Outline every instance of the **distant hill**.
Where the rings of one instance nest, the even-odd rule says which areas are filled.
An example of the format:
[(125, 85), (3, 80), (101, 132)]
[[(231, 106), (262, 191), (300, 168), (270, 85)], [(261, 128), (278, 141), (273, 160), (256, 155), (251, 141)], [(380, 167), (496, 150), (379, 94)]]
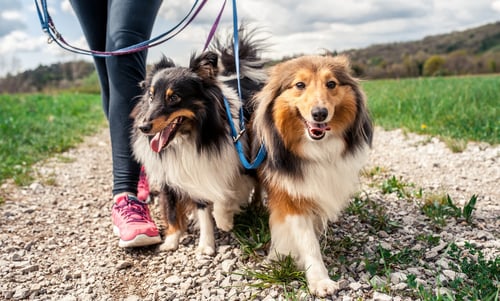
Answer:
[(418, 41), (382, 44), (376, 45), (361, 49), (354, 49), (342, 52), (349, 55), (353, 62), (353, 67), (359, 75), (372, 78), (401, 77), (410, 77), (432, 75), (452, 75), (500, 72), (500, 21), (494, 23), (463, 31), (426, 37)]
[[(463, 31), (426, 37), (421, 40), (409, 42), (400, 42), (374, 45), (361, 49), (353, 49), (341, 52), (350, 56), (355, 74), (365, 79), (456, 75), (471, 74), (494, 73), (500, 72), (500, 21)], [(33, 70), (29, 70), (16, 75), (9, 75), (4, 78), (0, 78), (0, 93), (38, 92), (56, 89), (62, 89), (85, 90), (94, 92), (98, 91), (98, 81), (92, 63), (83, 61), (54, 64), (47, 66), (40, 66)], [(330, 50), (329, 54), (339, 54), (334, 50)], [(270, 64), (279, 63), (275, 61)]]

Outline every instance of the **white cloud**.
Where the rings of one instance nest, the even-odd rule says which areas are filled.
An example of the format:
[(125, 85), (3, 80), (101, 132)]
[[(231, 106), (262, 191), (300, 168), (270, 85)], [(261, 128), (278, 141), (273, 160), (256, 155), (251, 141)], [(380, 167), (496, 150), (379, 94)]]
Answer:
[(23, 20), (25, 19), (22, 15), (20, 11), (16, 10), (5, 10), (1, 12), (1, 18), (12, 21), (13, 20)]
[(498, 12), (500, 12), (500, 0), (495, 0), (497, 1), (492, 1), (491, 6), (493, 9), (494, 10)]
[(61, 9), (63, 12), (70, 13), (73, 15), (75, 15), (74, 11), (69, 0), (63, 0), (61, 3)]
[(22, 51), (34, 51), (41, 48), (40, 47), (46, 40), (42, 38), (38, 37), (33, 37), (29, 36), (26, 32), (17, 30), (11, 32), (5, 36), (0, 39), (0, 54), (5, 55), (14, 53)]

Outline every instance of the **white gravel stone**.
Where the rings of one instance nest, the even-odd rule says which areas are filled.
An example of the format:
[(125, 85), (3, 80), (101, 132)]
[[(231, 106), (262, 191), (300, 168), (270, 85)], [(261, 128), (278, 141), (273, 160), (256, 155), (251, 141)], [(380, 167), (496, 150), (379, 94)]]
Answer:
[(375, 291), (373, 295), (373, 301), (391, 301), (392, 299), (392, 297), (386, 294)]
[(354, 282), (349, 284), (349, 288), (355, 291), (359, 290), (360, 288), (361, 290), (362, 284), (358, 282)]
[(406, 281), (407, 277), (404, 273), (400, 272), (395, 272), (390, 274), (391, 283), (394, 284), (398, 284), (403, 281)]

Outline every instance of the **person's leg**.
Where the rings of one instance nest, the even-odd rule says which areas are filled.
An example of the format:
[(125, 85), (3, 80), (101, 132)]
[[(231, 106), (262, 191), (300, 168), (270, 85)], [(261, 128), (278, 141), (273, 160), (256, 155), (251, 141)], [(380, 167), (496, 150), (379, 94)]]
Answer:
[[(129, 115), (136, 104), (141, 93), (139, 82), (145, 79), (147, 51), (137, 53), (107, 57), (105, 61), (108, 74), (109, 86), (109, 120), (113, 166), (113, 189), (114, 203), (112, 213), (114, 232), (120, 236), (119, 247), (131, 247), (142, 246), (160, 243), (161, 239), (158, 230), (151, 217), (147, 204), (136, 199), (140, 169), (140, 165), (134, 159), (131, 146), (131, 133), (133, 121)], [(132, 0), (109, 0), (106, 47), (105, 51), (114, 51), (149, 39), (156, 16), (162, 0), (150, 0), (146, 6), (142, 1)]]
[[(131, 148), (130, 138), (132, 125), (130, 114), (137, 102), (141, 91), (139, 84), (145, 77), (147, 51), (137, 53), (110, 57), (106, 57), (106, 67), (108, 72), (110, 97), (109, 102), (109, 119), (113, 161), (113, 174), (114, 178), (113, 195), (128, 193), (136, 194), (140, 170), (140, 165), (134, 160)], [(130, 0), (110, 0), (108, 8), (108, 22), (106, 46), (106, 51), (112, 51), (144, 41), (150, 38), (154, 22), (162, 0), (150, 0), (146, 6), (142, 1)]]
[[(108, 1), (104, 0), (70, 0), (71, 4), (81, 25), (85, 37), (89, 46), (93, 50), (104, 51), (106, 47), (106, 37), (108, 13)], [(106, 118), (108, 118), (109, 110), (109, 91), (108, 74), (105, 59), (98, 57), (94, 57), (94, 61), (100, 84), (103, 109)]]
[[(112, 146), (113, 170), (113, 202), (112, 216), (114, 232), (120, 236), (119, 246), (124, 247), (144, 246), (161, 242), (158, 230), (151, 217), (147, 205), (136, 198), (137, 185), (139, 166), (133, 158), (130, 146), (130, 133), (132, 122), (129, 115), (137, 100), (140, 91), (138, 87), (139, 82), (144, 79), (146, 66), (146, 52), (116, 57), (102, 58), (94, 58), (101, 86), (103, 107), (105, 114), (109, 121)], [(145, 5), (138, 1), (70, 0), (80, 22), (89, 46), (93, 50), (110, 51), (122, 48), (149, 39), (153, 25), (161, 0), (155, 0)]]

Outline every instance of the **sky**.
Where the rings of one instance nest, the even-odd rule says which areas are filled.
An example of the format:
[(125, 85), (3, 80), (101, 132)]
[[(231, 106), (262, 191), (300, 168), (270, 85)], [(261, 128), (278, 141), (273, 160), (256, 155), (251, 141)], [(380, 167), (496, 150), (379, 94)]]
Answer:
[[(239, 20), (259, 28), (261, 37), (266, 38), (269, 46), (263, 57), (274, 59), (297, 54), (315, 54), (324, 53), (325, 49), (331, 51), (341, 51), (354, 48), (361, 48), (376, 44), (419, 40), (427, 36), (463, 30), (494, 22), (500, 21), (500, 0), (426, 0), (412, 1), (390, 0), (360, 0), (354, 1), (342, 0), (241, 0), (236, 2)], [(0, 77), (8, 73), (13, 74), (42, 65), (48, 65), (58, 62), (83, 59), (91, 61), (92, 57), (72, 53), (59, 48), (55, 43), (48, 44), (46, 34), (42, 31), (35, 7), (35, 0), (0, 0)], [(222, 5), (223, 0), (209, 0), (195, 20), (181, 33), (165, 43), (150, 49), (147, 63), (154, 63), (163, 55), (170, 57), (180, 65), (186, 65), (192, 52), (201, 52), (209, 31)], [(58, 30), (69, 44), (80, 47), (88, 48), (69, 0), (47, 0), (49, 12)], [(164, 0), (154, 26), (153, 37), (169, 30), (183, 18), (192, 6), (195, 0)], [(232, 1), (228, 0), (218, 30), (220, 34), (229, 33), (232, 25)]]

